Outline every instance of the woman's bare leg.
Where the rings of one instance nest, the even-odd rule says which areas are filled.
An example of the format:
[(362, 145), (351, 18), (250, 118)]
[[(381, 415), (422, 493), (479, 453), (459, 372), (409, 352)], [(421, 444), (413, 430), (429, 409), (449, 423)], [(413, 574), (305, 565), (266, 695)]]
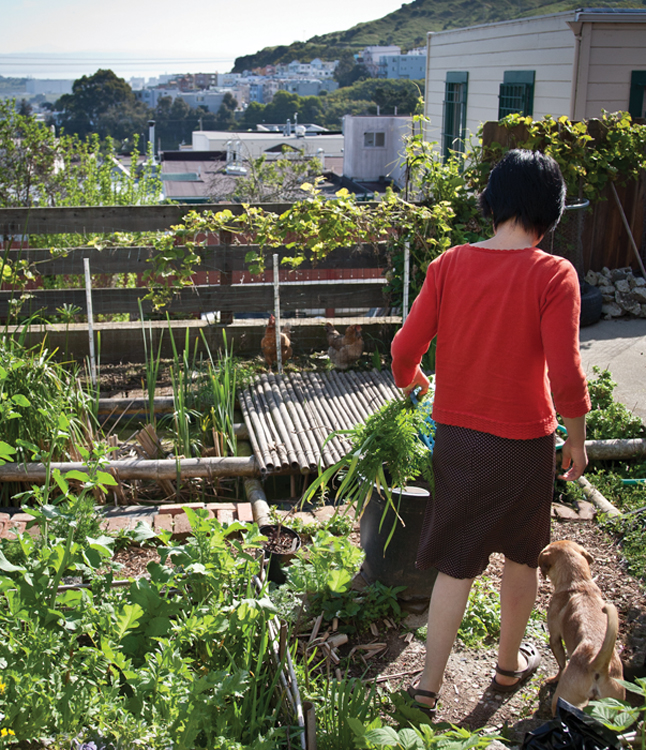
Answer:
[[(439, 572), (433, 588), (429, 610), (425, 666), (417, 687), (423, 690), (438, 692), (441, 686), (446, 665), (461, 622), (463, 617), (473, 579), (457, 579)], [(418, 702), (433, 705), (433, 700), (418, 696)]]
[[(525, 565), (519, 564), (505, 558), (500, 594), (501, 610), (501, 626), (498, 657), (498, 666), (502, 669), (512, 671), (518, 671), (526, 668), (527, 662), (524, 656), (519, 653), (519, 648), (524, 636), (525, 630), (535, 602), (538, 589), (538, 570)], [(496, 674), (496, 681), (503, 685), (512, 685), (519, 679)]]

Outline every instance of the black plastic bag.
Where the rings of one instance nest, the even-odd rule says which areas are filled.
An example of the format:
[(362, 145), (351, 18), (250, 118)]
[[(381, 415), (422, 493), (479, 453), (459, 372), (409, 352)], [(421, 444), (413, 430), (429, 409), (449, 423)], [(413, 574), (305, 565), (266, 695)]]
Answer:
[(621, 750), (621, 745), (616, 734), (591, 717), (561, 698), (559, 698), (555, 718), (539, 727), (535, 731), (527, 733), (523, 741), (522, 750), (606, 750), (610, 749)]

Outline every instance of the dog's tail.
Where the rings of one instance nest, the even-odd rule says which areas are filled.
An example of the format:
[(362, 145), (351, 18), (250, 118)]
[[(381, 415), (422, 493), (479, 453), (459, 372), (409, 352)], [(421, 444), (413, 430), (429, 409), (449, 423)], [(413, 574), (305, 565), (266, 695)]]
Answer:
[(594, 659), (591, 665), (592, 669), (596, 672), (607, 672), (611, 660), (613, 655), (618, 632), (618, 614), (615, 606), (610, 603), (606, 603), (602, 610), (606, 613), (607, 619), (607, 627), (603, 643), (597, 655)]

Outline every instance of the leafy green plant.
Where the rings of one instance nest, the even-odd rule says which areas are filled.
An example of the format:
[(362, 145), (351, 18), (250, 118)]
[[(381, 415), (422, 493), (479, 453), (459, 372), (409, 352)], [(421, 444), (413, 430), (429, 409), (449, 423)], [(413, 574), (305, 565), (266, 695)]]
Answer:
[(587, 382), (590, 396), (592, 409), (586, 416), (587, 438), (592, 439), (637, 438), (646, 436), (646, 428), (639, 417), (634, 414), (621, 403), (614, 400), (614, 393), (617, 383), (613, 381), (610, 371), (594, 366), (593, 370), (595, 377)]
[(375, 487), (388, 499), (384, 509), (384, 518), (389, 507), (395, 511), (395, 521), (388, 540), (393, 536), (398, 516), (392, 497), (392, 489), (406, 486), (421, 475), (432, 485), (431, 454), (419, 438), (420, 434), (431, 435), (433, 430), (427, 421), (430, 396), (418, 406), (414, 406), (409, 398), (395, 399), (386, 404), (368, 418), (365, 424), (358, 424), (352, 429), (337, 432), (346, 436), (352, 441), (351, 450), (337, 463), (321, 472), (304, 494), (302, 502), (307, 503), (318, 493), (325, 494), (334, 477), (339, 476), (338, 488), (334, 500), (354, 506), (355, 512), (359, 515)]
[(349, 719), (348, 722), (356, 736), (357, 747), (370, 749), (415, 750), (433, 750), (443, 748), (454, 750), (467, 750), (467, 748), (486, 748), (495, 739), (502, 739), (499, 735), (486, 734), (482, 731), (472, 732), (466, 729), (453, 727), (447, 731), (437, 730), (427, 723), (422, 723), (418, 726), (402, 728), (398, 730), (390, 726), (385, 725), (379, 717), (365, 725), (356, 719)]
[(635, 706), (627, 702), (611, 698), (606, 698), (596, 701), (592, 701), (584, 710), (605, 726), (613, 731), (622, 734), (631, 727), (635, 727), (634, 735), (630, 739), (626, 738), (630, 743), (632, 747), (638, 747), (642, 750), (646, 750), (646, 721), (644, 721), (644, 712), (646, 708), (646, 678), (637, 677), (634, 682), (619, 680), (620, 684), (628, 691), (640, 697), (641, 705)]
[(376, 684), (374, 682), (368, 690), (359, 679), (345, 679), (339, 680), (335, 678), (331, 682), (326, 679), (323, 689), (317, 694), (317, 747), (321, 750), (334, 750), (353, 747), (355, 734), (351, 727), (350, 720), (364, 724), (373, 721), (378, 714), (378, 705)]
[[(64, 539), (53, 536), (50, 516), (63, 510), (44, 506), (35, 516), (41, 527), (50, 524), (43, 544), (39, 545), (26, 533), (18, 538), (23, 554), (22, 564), (13, 564), (0, 553), (0, 621), (3, 631), (0, 659), (3, 668), (0, 713), (4, 714), (3, 727), (23, 743), (39, 743), (50, 737), (62, 745), (65, 737), (105, 747), (147, 746), (159, 750), (171, 746), (187, 750), (202, 748), (276, 747), (291, 729), (292, 716), (284, 709), (278, 675), (279, 657), (275, 657), (267, 625), (275, 610), (263, 591), (257, 596), (252, 578), (260, 572), (258, 531), (240, 524), (224, 527), (205, 513), (187, 509), (194, 535), (184, 543), (161, 546), (161, 563), (149, 563), (149, 578), (133, 580), (127, 587), (112, 588), (111, 542), (102, 538), (73, 541), (73, 521)], [(58, 583), (69, 570), (82, 575), (90, 584), (88, 589), (59, 591)]]

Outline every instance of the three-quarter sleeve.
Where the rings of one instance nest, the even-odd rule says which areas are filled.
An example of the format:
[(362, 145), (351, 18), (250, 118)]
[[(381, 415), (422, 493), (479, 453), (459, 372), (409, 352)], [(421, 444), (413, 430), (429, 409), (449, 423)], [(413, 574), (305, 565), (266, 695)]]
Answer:
[(428, 349), (431, 342), (437, 331), (438, 305), (435, 271), (435, 261), (429, 265), (422, 289), (412, 306), (409, 314), (403, 326), (396, 334), (391, 344), (392, 370), (396, 385), (400, 388), (406, 388), (413, 380), (423, 355)]

